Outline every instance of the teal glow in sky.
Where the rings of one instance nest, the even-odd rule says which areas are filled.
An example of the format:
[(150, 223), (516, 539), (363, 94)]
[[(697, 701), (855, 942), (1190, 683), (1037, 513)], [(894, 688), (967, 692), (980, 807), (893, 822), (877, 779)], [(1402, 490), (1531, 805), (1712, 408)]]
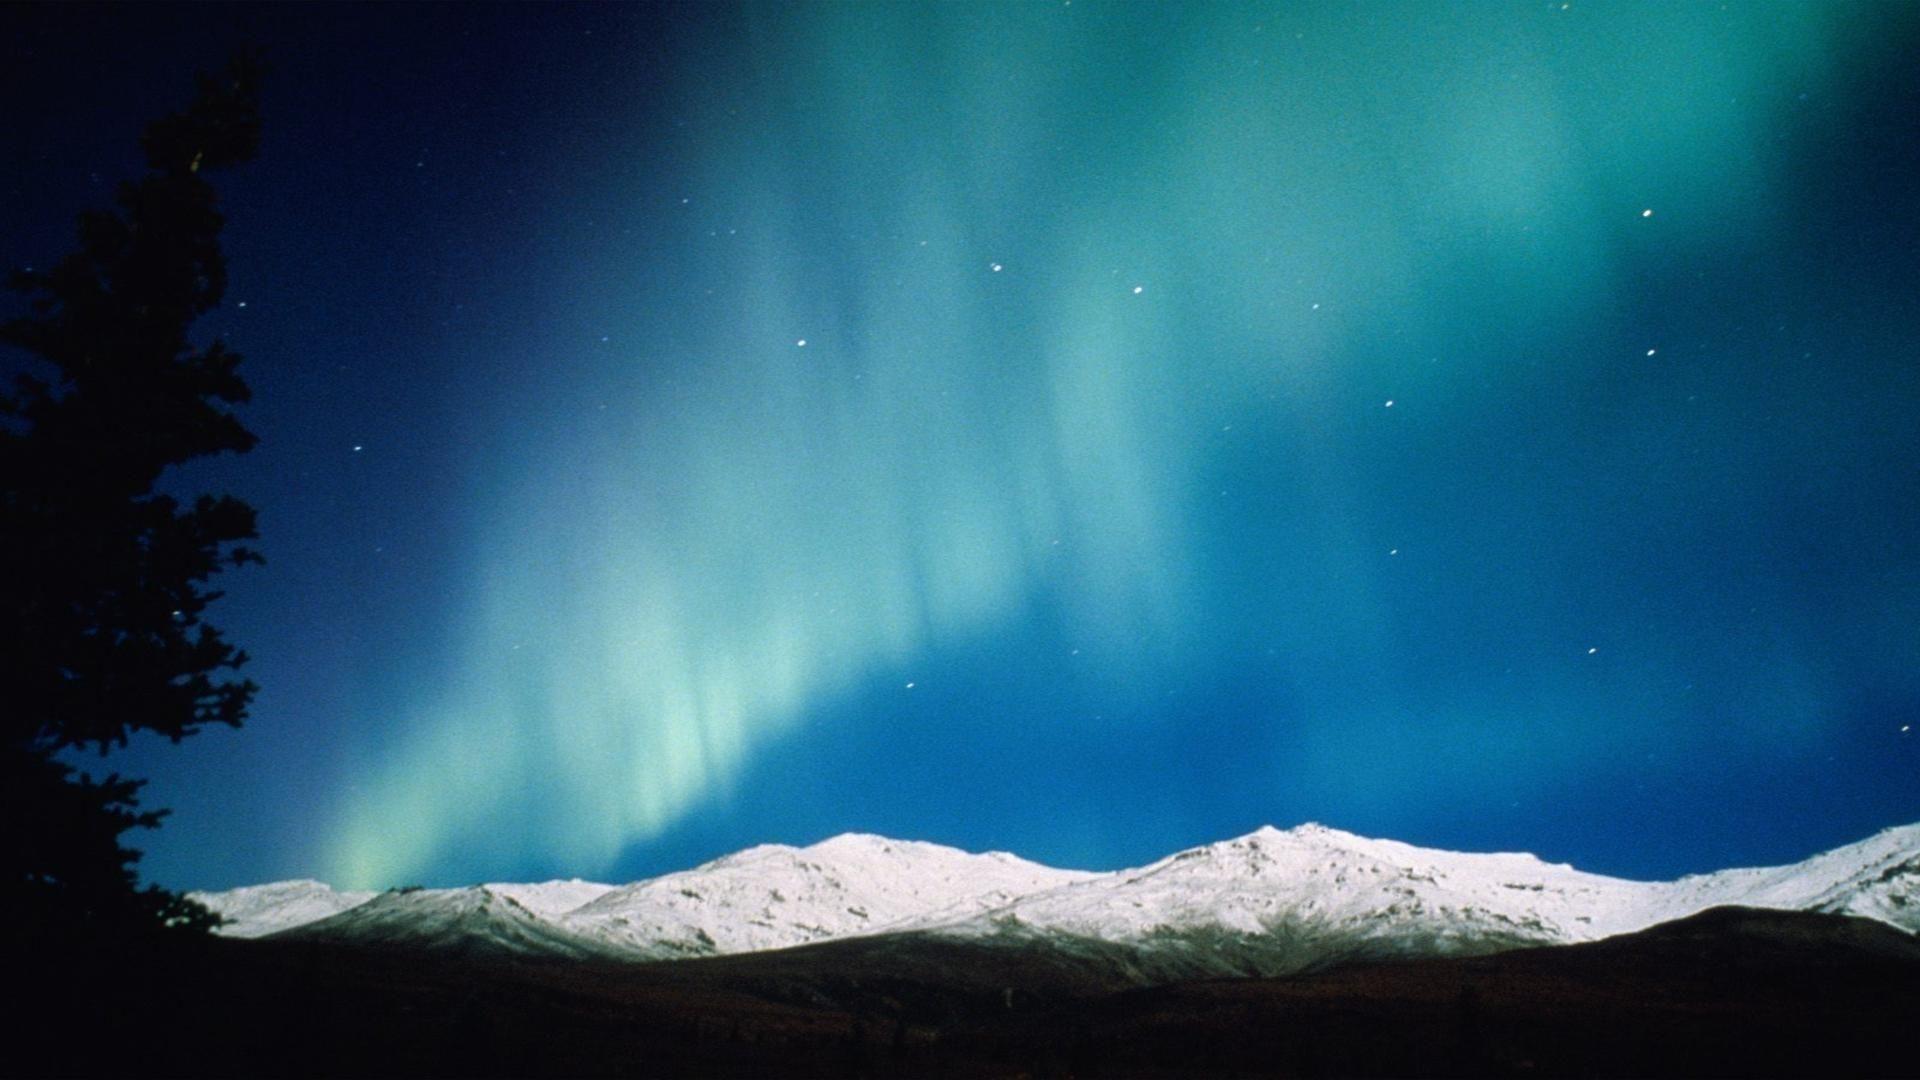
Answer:
[(178, 817), (152, 841), (155, 876), (196, 887), (307, 873), (350, 886), (564, 875), (632, 877), (753, 843), (868, 829), (1099, 867), (1304, 818), (1427, 844), (1530, 849), (1593, 869), (1649, 876), (1799, 855), (1919, 816), (1920, 571), (1919, 395), (1911, 8), (1868, 4), (1155, 5), (1073, 4), (411, 10), (398, 21), (205, 14), (292, 47), (261, 165), (231, 195), (235, 291), (263, 297), (222, 324), (252, 360), (263, 449), (232, 475), (262, 507), (270, 567), (233, 583), (232, 631), (258, 658), (263, 693), (249, 729), (134, 755)]

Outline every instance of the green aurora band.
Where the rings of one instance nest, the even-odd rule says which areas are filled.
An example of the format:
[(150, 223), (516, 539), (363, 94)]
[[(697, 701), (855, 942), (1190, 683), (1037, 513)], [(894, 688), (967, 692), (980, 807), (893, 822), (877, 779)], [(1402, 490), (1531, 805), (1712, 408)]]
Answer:
[[(1584, 329), (1605, 338), (1651, 263), (1739, 259), (1759, 251), (1752, 224), (1778, 212), (1787, 151), (1769, 138), (1783, 110), (1842, 76), (1849, 8), (1793, 5), (1101, 5), (800, 5), (718, 20), (713, 55), (676, 73), (674, 101), (694, 150), (680, 199), (627, 199), (634, 235), (623, 258), (585, 258), (548, 281), (555, 313), (596, 302), (626, 313), (613, 345), (549, 382), (530, 377), (514, 414), (485, 419), (537, 446), (475, 486), (470, 606), (452, 629), (452, 667), (364, 748), (326, 847), (336, 886), (378, 886), (504, 866), (528, 852), (589, 874), (727, 794), (756, 756), (881, 679), (902, 687), (929, 653), (993, 640), (1043, 609), (1081, 635), (1122, 696), (1204, 656), (1207, 624), (1251, 625), (1255, 609), (1290, 613), (1269, 640), (1304, 671), (1333, 664), (1388, 685), (1394, 605), (1371, 566), (1397, 540), (1370, 503), (1412, 500), (1402, 523), (1481, 513), (1491, 534), (1515, 523), (1486, 471), (1429, 493), (1402, 488), (1392, 469), (1464, 437), (1456, 414), (1526, 409), (1549, 375), (1502, 366)], [(1553, 700), (1483, 698), (1430, 717), (1434, 753), (1481, 754)], [(1640, 754), (1656, 733), (1624, 724), (1529, 753), (1547, 777), (1598, 757)], [(1307, 741), (1304, 774), (1367, 757), (1389, 734), (1362, 725)], [(1222, 491), (1247, 476), (1285, 494), (1284, 513), (1232, 524)], [(1599, 349), (1542, 363), (1576, 389), (1598, 381)], [(1806, 696), (1804, 666), (1784, 654), (1760, 697)], [(1307, 702), (1349, 716), (1392, 698), (1390, 690)], [(1631, 468), (1642, 450), (1627, 439), (1593, 441), (1593, 457)], [(1518, 598), (1557, 586), (1531, 577), (1511, 584)], [(1220, 610), (1223, 579), (1240, 600)]]

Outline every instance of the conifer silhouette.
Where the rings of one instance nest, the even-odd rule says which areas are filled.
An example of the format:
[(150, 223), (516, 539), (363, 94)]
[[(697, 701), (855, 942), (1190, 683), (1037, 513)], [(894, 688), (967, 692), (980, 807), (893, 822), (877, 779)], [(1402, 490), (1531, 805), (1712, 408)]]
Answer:
[(187, 505), (157, 487), (168, 468), (211, 454), (247, 451), (256, 440), (230, 410), (250, 395), (236, 369), (241, 357), (218, 341), (199, 348), (188, 337), (194, 320), (219, 304), (227, 284), (216, 192), (205, 174), (251, 159), (258, 146), (257, 64), (242, 56), (219, 77), (203, 76), (193, 104), (150, 125), (142, 139), (148, 174), (119, 188), (115, 208), (87, 211), (79, 220), (79, 248), (48, 270), (15, 272), (9, 285), (31, 297), (28, 314), (0, 325), (0, 340), (34, 359), (0, 396), (0, 761), (0, 901), (22, 929), (58, 927), (85, 934), (213, 921), (206, 911), (156, 888), (138, 889), (125, 832), (156, 825), (164, 813), (139, 807), (136, 780), (90, 777), (58, 756), (81, 747), (105, 752), (143, 730), (178, 740), (209, 724), (240, 724), (256, 687), (228, 674), (247, 658), (202, 617), (219, 594), (207, 585), (220, 570), (260, 560), (243, 542), (256, 537), (254, 510), (233, 497), (202, 495)]

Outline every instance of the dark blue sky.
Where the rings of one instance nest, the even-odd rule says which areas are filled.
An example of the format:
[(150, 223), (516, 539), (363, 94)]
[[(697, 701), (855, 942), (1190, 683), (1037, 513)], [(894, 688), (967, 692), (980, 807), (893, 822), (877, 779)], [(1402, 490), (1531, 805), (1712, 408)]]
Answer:
[(1920, 815), (1920, 86), (1920, 16), (1906, 4), (1114, 5), (11, 7), (2, 10), (6, 257), (29, 266), (67, 250), (72, 216), (130, 173), (138, 130), (245, 40), (272, 62), (261, 159), (226, 178), (230, 302), (204, 323), (246, 354), (258, 451), (178, 478), (232, 489), (260, 507), (267, 566), (231, 575), (217, 620), (248, 650), (261, 692), (249, 725), (121, 755), (174, 817), (147, 841), (149, 875), (179, 888), (315, 875), (345, 886), (656, 873), (747, 845), (861, 829), (1107, 868), (1271, 824), (1310, 820), (1433, 846), (1528, 850), (1597, 871), (1647, 877), (1796, 858)]

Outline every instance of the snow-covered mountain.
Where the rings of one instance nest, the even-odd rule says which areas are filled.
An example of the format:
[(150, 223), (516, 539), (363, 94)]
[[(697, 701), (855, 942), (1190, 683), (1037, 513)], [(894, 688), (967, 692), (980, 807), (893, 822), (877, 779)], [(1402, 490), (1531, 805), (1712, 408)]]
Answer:
[(317, 882), (292, 882), (193, 896), (234, 920), (222, 933), (468, 949), (523, 954), (660, 959), (749, 952), (900, 930), (989, 944), (1111, 956), (1123, 945), (1141, 982), (1201, 974), (1280, 974), (1355, 959), (1487, 952), (1528, 945), (1579, 942), (1629, 932), (1725, 904), (1860, 915), (1920, 934), (1920, 824), (1900, 827), (1790, 866), (1732, 870), (1667, 882), (1636, 882), (1590, 874), (1523, 854), (1471, 854), (1421, 848), (1310, 824), (1284, 831), (1267, 827), (1239, 838), (1184, 851), (1138, 869), (1101, 873), (1053, 869), (1002, 853), (974, 854), (932, 844), (847, 834), (803, 848), (773, 845), (751, 848), (699, 867), (619, 887), (576, 881), (366, 894), (338, 893)]
[(973, 854), (934, 844), (848, 833), (804, 848), (760, 845), (698, 867), (614, 890), (565, 916), (561, 924), (580, 934), (619, 945), (637, 954), (664, 957), (759, 951), (887, 930), (941, 913), (957, 919), (1005, 905), (1023, 896), (1100, 875), (1050, 868), (1003, 853)]
[(1523, 854), (1470, 854), (1420, 848), (1309, 824), (1287, 831), (1265, 828), (1240, 838), (1184, 851), (1141, 869), (1102, 876), (1021, 898), (994, 911), (928, 930), (1010, 942), (1091, 940), (1133, 945), (1149, 979), (1211, 974), (1284, 974), (1350, 960), (1482, 953), (1529, 945), (1568, 944), (1632, 932), (1724, 904), (1866, 916), (1920, 934), (1920, 825), (1900, 827), (1787, 867), (1728, 870), (1669, 882), (1637, 882), (1590, 874)]
[(1733, 904), (1764, 908), (1815, 911), (1872, 918), (1920, 934), (1920, 823), (1883, 830), (1874, 836), (1784, 867), (1727, 870), (1705, 875), (1690, 876), (1662, 887), (1664, 908), (1658, 921), (1679, 917), (1711, 906)]
[(529, 884), (501, 883), (484, 886), (494, 894), (511, 899), (524, 908), (541, 917), (551, 919), (560, 917), (615, 890), (616, 886), (577, 879), (568, 879)]
[(370, 891), (336, 891), (322, 882), (311, 880), (293, 880), (245, 887), (219, 892), (189, 892), (188, 896), (227, 920), (218, 932), (228, 936), (244, 938), (260, 937), (326, 918), (368, 901), (378, 894)]
[(473, 953), (572, 957), (607, 956), (615, 951), (600, 942), (578, 936), (487, 885), (453, 889), (412, 889), (388, 891), (341, 913), (278, 933), (279, 938), (358, 945), (445, 949)]
[(1140, 946), (1156, 966), (1187, 974), (1284, 973), (1351, 959), (1489, 952), (1528, 945), (1581, 941), (1649, 926), (1658, 886), (1588, 874), (1522, 854), (1464, 854), (1376, 840), (1312, 824), (1287, 831), (1265, 828), (1243, 837), (1184, 851), (1140, 869), (1109, 874), (1021, 898), (990, 912), (930, 930), (1003, 940), (1077, 938)]

